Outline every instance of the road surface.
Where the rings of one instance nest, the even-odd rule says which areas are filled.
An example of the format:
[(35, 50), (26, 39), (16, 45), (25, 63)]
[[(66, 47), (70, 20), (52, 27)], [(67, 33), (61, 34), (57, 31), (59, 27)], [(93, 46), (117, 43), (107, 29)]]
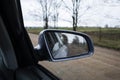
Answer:
[[(60, 62), (51, 62), (47, 61), (39, 62), (39, 64), (41, 64), (56, 75), (64, 80), (120, 80), (120, 52), (118, 51), (116, 51), (104, 48), (98, 47), (95, 46), (95, 52), (93, 56), (86, 58), (76, 60)], [(29, 34), (34, 46), (37, 45), (38, 35), (30, 34)]]

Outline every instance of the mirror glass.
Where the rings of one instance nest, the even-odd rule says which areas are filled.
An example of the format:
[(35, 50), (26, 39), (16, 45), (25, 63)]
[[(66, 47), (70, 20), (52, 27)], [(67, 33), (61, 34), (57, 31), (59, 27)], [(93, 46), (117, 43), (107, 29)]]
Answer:
[(88, 45), (84, 37), (76, 34), (71, 33), (59, 32), (46, 32), (45, 34), (45, 38), (49, 49), (50, 53), (54, 59), (62, 58), (66, 58), (80, 55), (88, 53)]

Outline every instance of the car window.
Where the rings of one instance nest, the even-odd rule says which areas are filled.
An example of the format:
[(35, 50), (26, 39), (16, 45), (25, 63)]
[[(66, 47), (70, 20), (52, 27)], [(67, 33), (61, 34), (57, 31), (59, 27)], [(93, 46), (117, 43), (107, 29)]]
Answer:
[[(116, 50), (119, 50), (119, 42), (120, 26), (120, 14), (119, 16), (120, 10), (119, 11), (120, 5), (120, 1), (118, 0), (100, 0), (102, 1), (96, 0), (20, 0), (22, 9), (24, 25), (30, 36), (32, 42), (35, 47), (38, 44), (38, 36), (41, 31), (42, 30), (48, 28), (62, 29), (67, 30), (75, 30), (79, 32), (83, 32), (88, 34), (93, 39), (94, 43), (100, 46), (104, 46), (108, 48), (112, 48)], [(56, 40), (56, 38), (53, 39)], [(111, 37), (114, 36), (113, 38)], [(61, 41), (60, 43), (62, 44)], [(35, 39), (36, 37), (37, 39)], [(104, 44), (105, 43), (107, 44)]]
[[(83, 32), (87, 34), (92, 38), (93, 42), (95, 45), (95, 56), (90, 58), (91, 59), (86, 59), (75, 61), (52, 63), (46, 61), (40, 62), (40, 63), (58, 76), (64, 79), (65, 80), (70, 80), (68, 79), (75, 80), (79, 80), (80, 76), (82, 80), (91, 80), (95, 79), (100, 80), (107, 79), (109, 80), (114, 78), (119, 80), (120, 78), (120, 77), (116, 75), (120, 75), (120, 68), (117, 68), (120, 64), (118, 63), (119, 57), (116, 58), (116, 56), (119, 56), (120, 46), (120, 0), (20, 0), (21, 4), (22, 12), (23, 15), (24, 25), (30, 37), (34, 47), (38, 44), (38, 36), (40, 32), (44, 29), (54, 29), (73, 30), (79, 32)], [(57, 47), (55, 47), (53, 51), (57, 51), (58, 48), (62, 47), (62, 45), (66, 43), (65, 42), (61, 42), (62, 38), (60, 34), (47, 34), (50, 46), (52, 52), (53, 46), (55, 43)], [(115, 65), (116, 68), (111, 67)], [(115, 70), (117, 72), (112, 72)], [(112, 63), (111, 59), (112, 60), (114, 61)], [(112, 48), (113, 52), (111, 50)], [(115, 53), (117, 54), (112, 54)], [(104, 71), (107, 70), (109, 71)]]

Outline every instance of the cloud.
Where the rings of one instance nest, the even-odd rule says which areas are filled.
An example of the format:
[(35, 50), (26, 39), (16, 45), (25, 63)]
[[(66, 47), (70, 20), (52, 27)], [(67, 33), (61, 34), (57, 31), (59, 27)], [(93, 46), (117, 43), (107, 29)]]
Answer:
[[(120, 7), (120, 1), (118, 0), (80, 0), (82, 1), (81, 4), (80, 10), (78, 14), (83, 16), (79, 17), (79, 25), (82, 26), (80, 25), (87, 26), (105, 26), (107, 23), (109, 26), (113, 26), (113, 27), (117, 25), (120, 25), (120, 14), (119, 16), (120, 10), (119, 11)], [(24, 22), (26, 26), (31, 26), (36, 25), (36, 26), (40, 25), (43, 26), (43, 22), (41, 20), (40, 22), (40, 18), (42, 20), (41, 18), (36, 17), (30, 14), (35, 13), (39, 14), (41, 10), (40, 5), (38, 2), (38, 0), (21, 0), (22, 10), (23, 14)], [(58, 26), (72, 26), (72, 15), (68, 10), (63, 7), (61, 7), (58, 11), (59, 11), (59, 19)], [(72, 6), (70, 1), (72, 0), (64, 0), (68, 7)], [(53, 21), (50, 21), (50, 25), (52, 26), (54, 25)], [(86, 7), (87, 7), (91, 8), (89, 10), (85, 12)], [(43, 15), (41, 14), (40, 14), (41, 16)], [(61, 5), (63, 6), (63, 4)]]

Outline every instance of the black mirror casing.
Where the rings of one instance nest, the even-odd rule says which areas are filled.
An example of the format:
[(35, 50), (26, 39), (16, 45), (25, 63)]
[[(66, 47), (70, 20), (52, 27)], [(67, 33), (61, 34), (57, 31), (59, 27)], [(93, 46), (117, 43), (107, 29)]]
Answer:
[(51, 59), (50, 58), (47, 48), (44, 38), (43, 32), (45, 31), (41, 31), (38, 38), (38, 44), (34, 49), (36, 53), (36, 57), (38, 61), (47, 60)]
[[(39, 35), (38, 43), (38, 47), (34, 49), (38, 52), (37, 53), (39, 60), (43, 60), (56, 61), (60, 61), (69, 60), (82, 58), (87, 57), (93, 55), (94, 51), (93, 43), (89, 36), (83, 33), (76, 32), (72, 31), (61, 30), (49, 29), (45, 29), (47, 30), (43, 30)], [(63, 57), (55, 58), (53, 55), (53, 54), (50, 49), (51, 48), (48, 44), (48, 41), (51, 41), (46, 38), (48, 38), (47, 33), (53, 33), (51, 34), (56, 33), (54, 34), (58, 33), (62, 33), (61, 34), (65, 33), (66, 34), (74, 35), (77, 36), (75, 35), (83, 37), (86, 41), (86, 43), (88, 47), (87, 49), (88, 51), (83, 54), (72, 56)], [(61, 51), (63, 50), (64, 52), (65, 50), (62, 49), (62, 50), (60, 50)], [(54, 37), (53, 40), (55, 39)], [(70, 37), (69, 39), (71, 39)], [(63, 53), (59, 53), (61, 54)]]

